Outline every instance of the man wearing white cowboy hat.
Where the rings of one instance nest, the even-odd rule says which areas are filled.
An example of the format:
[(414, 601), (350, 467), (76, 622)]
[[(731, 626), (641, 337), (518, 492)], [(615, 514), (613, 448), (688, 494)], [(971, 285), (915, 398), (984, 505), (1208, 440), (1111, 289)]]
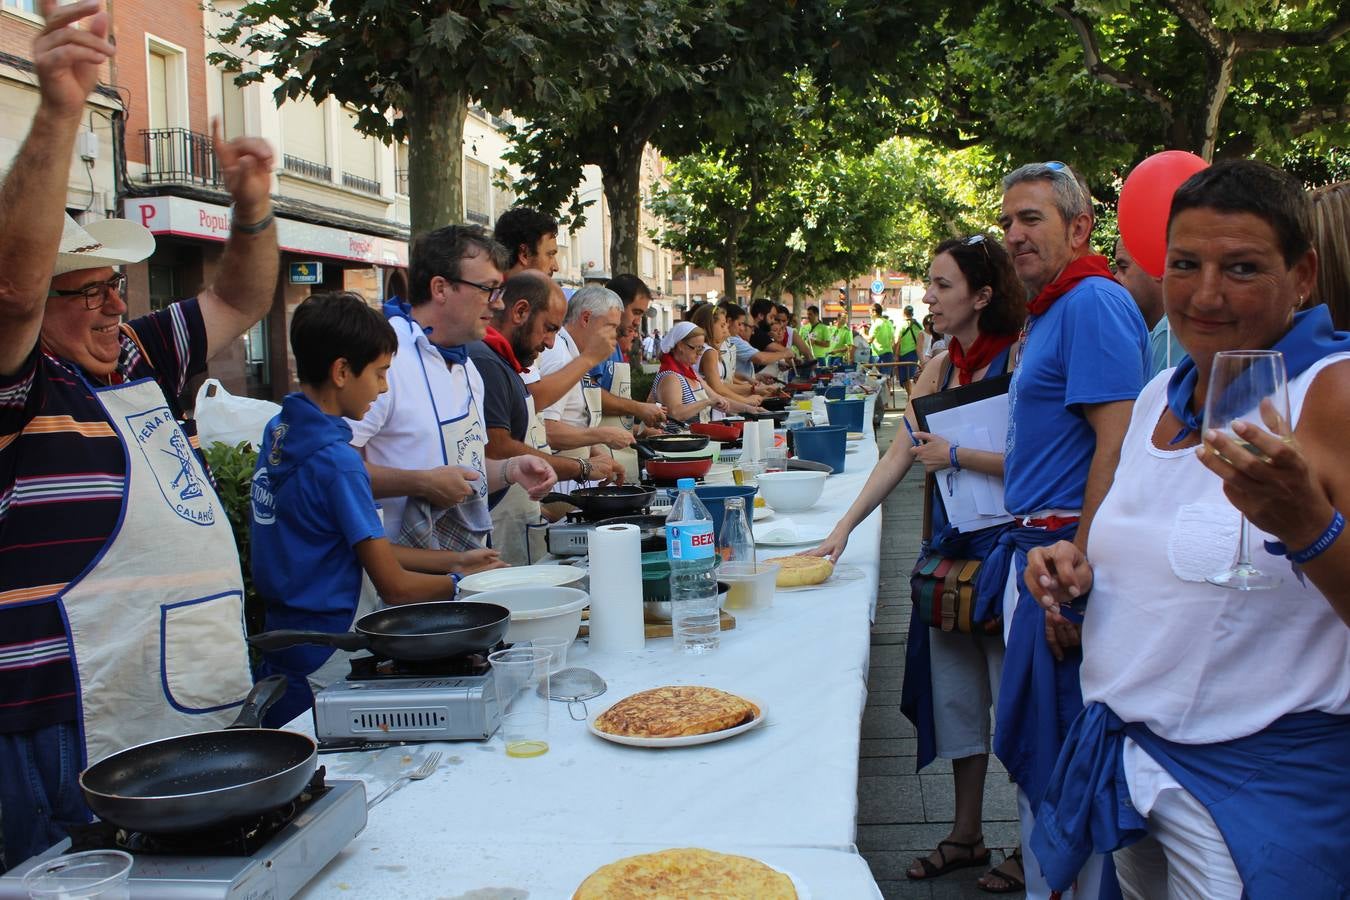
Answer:
[(81, 227), (62, 213), (75, 136), (101, 64), (114, 54), (100, 0), (41, 1), (46, 23), (33, 45), (40, 100), (30, 131), (0, 189), (0, 642), (0, 793), (6, 862), (11, 866), (57, 842), (71, 823), (88, 820), (76, 779), (81, 768), (128, 745), (228, 724), (251, 684), (242, 629), (242, 584), (233, 535), (176, 400), (185, 383), (266, 313), (276, 289), (278, 254), (269, 197), (272, 151), (256, 138), (224, 142), (215, 125), (215, 148), (233, 204), (233, 227), (211, 285), (195, 297), (125, 324), (124, 277), (115, 267), (144, 260), (154, 249), (154, 236), (136, 223), (110, 219)]

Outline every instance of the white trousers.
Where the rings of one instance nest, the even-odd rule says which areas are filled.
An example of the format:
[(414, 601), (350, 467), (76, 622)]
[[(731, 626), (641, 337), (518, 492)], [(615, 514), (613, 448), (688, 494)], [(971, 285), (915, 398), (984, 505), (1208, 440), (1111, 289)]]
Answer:
[(1239, 900), (1244, 889), (1227, 846), (1207, 809), (1134, 741), (1125, 739), (1124, 767), (1132, 805), (1147, 819), (1149, 836), (1140, 842), (1116, 852), (1114, 856), (1123, 896), (1130, 900)]
[[(1051, 889), (1041, 873), (1041, 867), (1028, 841), (1036, 823), (1028, 798), (1020, 788), (1017, 795), (1022, 842), (1023, 866), (1025, 873), (1027, 900), (1049, 900)], [(1105, 855), (1095, 854), (1089, 858), (1080, 871), (1074, 886), (1060, 895), (1065, 900), (1098, 900)]]

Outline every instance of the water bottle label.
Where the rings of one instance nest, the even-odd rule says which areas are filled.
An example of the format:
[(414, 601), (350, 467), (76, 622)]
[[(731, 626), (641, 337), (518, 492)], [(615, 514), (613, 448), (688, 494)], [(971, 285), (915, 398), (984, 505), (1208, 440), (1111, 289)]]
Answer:
[(683, 523), (670, 524), (666, 526), (667, 533), (668, 555), (671, 560), (689, 561), (707, 559), (714, 557), (715, 551), (714, 529), (710, 521), (696, 521)]

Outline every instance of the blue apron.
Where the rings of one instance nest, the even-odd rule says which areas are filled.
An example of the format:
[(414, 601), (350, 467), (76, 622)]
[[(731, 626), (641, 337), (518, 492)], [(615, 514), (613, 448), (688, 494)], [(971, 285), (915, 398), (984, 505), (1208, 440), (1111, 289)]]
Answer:
[(1093, 703), (1076, 719), (1037, 812), (1037, 825), (1029, 841), (1052, 888), (1069, 884), (1089, 854), (1110, 852), (1141, 840), (1148, 826), (1130, 802), (1122, 755), (1125, 736), (1135, 741), (1209, 811), (1224, 839), (1245, 887), (1243, 896), (1255, 900), (1350, 897), (1350, 855), (1343, 844), (1350, 827), (1350, 718), (1315, 711), (1286, 715), (1256, 734), (1216, 744), (1186, 745), (1161, 739), (1140, 723), (1124, 724), (1105, 704)]

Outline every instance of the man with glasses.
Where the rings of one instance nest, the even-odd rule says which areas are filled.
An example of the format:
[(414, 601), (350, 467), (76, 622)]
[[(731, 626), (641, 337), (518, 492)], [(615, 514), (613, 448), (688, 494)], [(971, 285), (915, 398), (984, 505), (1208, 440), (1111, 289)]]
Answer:
[(466, 346), (483, 338), (494, 312), (502, 310), (502, 271), (508, 267), (508, 254), (485, 229), (475, 225), (451, 225), (417, 236), (410, 247), (409, 303), (392, 300), (384, 306), (400, 345), (387, 376), (388, 390), (377, 398), (362, 420), (350, 421), (353, 445), (363, 452), (375, 497), (383, 498), (384, 524), (395, 543), (416, 548), (463, 552), (489, 546), (492, 529), (487, 493), (518, 483), (532, 496), (542, 496), (556, 481), (553, 471), (541, 458), (525, 454), (488, 462), (483, 380)]
[[(1094, 219), (1089, 193), (1069, 167), (1058, 162), (1024, 165), (1005, 177), (1000, 223), (1016, 270), (1030, 299), (1020, 355), (1009, 394), (1009, 420), (1003, 482), (1006, 509), (1017, 519), (1005, 539), (1013, 557), (1004, 598), (1004, 630), (1007, 647), (999, 693), (994, 748), (1017, 784), (1024, 849), (1031, 833), (1042, 791), (1057, 758), (1065, 728), (1082, 707), (1077, 671), (1081, 661), (1077, 624), (1057, 616), (1049, 620), (1034, 598), (1036, 587), (1021, 583), (1027, 554), (1063, 538), (1085, 548), (1093, 515), (1111, 484), (1134, 401), (1144, 383), (1147, 331), (1131, 296), (1112, 277), (1105, 257), (1093, 254), (1089, 243)], [(1028, 897), (1050, 896), (1036, 860), (1028, 852), (1023, 875), (1006, 863), (986, 877), (997, 886), (1015, 885), (1025, 877)], [(1095, 856), (1080, 875), (1075, 898), (1095, 898), (1103, 878), (1102, 856)], [(1063, 613), (1081, 622), (1081, 610)]]
[(61, 839), (69, 826), (90, 820), (76, 780), (81, 768), (132, 744), (227, 725), (251, 685), (242, 621), (242, 580), (232, 532), (177, 399), (185, 384), (267, 312), (277, 289), (278, 251), (268, 190), (274, 158), (266, 143), (250, 137), (225, 142), (214, 124), (214, 149), (233, 205), (230, 233), (211, 283), (198, 296), (124, 323), (126, 278), (116, 268), (143, 260), (154, 250), (154, 236), (139, 224), (114, 218), (80, 226), (63, 213), (74, 143), (101, 66), (113, 56), (108, 17), (97, 0), (62, 4), (47, 0), (38, 8), (46, 21), (32, 48), (39, 100), (31, 128), (0, 189), (0, 579), (0, 808), (3, 812), (5, 865), (15, 866)]

